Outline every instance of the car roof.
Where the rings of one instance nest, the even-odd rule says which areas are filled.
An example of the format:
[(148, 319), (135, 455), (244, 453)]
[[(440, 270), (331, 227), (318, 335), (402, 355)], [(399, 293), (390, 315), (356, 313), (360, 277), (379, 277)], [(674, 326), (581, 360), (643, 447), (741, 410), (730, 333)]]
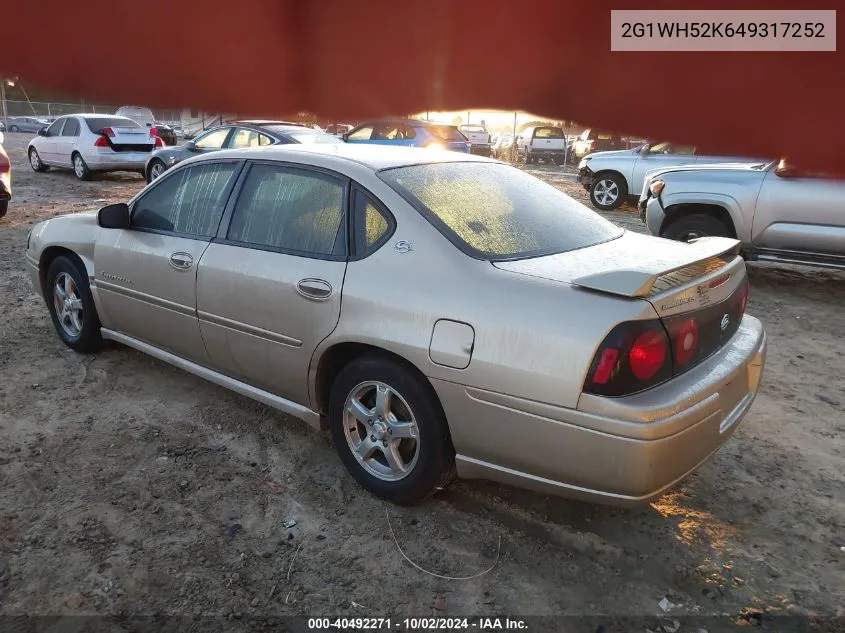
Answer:
[(305, 124), (286, 121), (258, 119), (249, 119), (247, 120), (238, 120), (224, 123), (224, 125), (252, 125), (256, 126), (273, 125), (279, 125), (295, 127), (309, 127)]
[(457, 127), (456, 125), (409, 118), (384, 118), (368, 120), (360, 123), (355, 127), (378, 124), (395, 124), (399, 123), (422, 127), (431, 127), (435, 126), (442, 127)]
[(391, 147), (382, 145), (334, 143), (330, 144), (281, 145), (218, 151), (192, 159), (192, 162), (230, 158), (244, 158), (256, 160), (266, 160), (287, 161), (313, 165), (324, 165), (334, 163), (339, 167), (346, 163), (356, 163), (377, 171), (384, 169), (422, 164), (452, 162), (484, 162), (497, 163), (497, 161), (481, 156), (449, 151), (411, 147)]
[(80, 117), (86, 119), (90, 119), (94, 120), (99, 119), (126, 119), (130, 121), (135, 121), (128, 117), (122, 115), (112, 114), (103, 114), (81, 113), (71, 113), (57, 116), (56, 119), (63, 118), (70, 116)]

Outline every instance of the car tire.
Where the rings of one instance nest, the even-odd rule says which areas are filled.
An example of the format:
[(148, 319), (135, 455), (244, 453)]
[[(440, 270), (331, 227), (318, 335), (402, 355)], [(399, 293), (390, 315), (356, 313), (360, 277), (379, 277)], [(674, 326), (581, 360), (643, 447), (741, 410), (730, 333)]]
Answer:
[(616, 209), (623, 204), (627, 195), (627, 186), (625, 180), (621, 175), (613, 173), (599, 173), (594, 177), (593, 182), (590, 188), (590, 200), (593, 206), (599, 210), (608, 211)]
[(46, 275), (45, 298), (54, 326), (61, 340), (69, 347), (80, 353), (89, 353), (101, 348), (102, 342), (100, 330), (101, 326), (91, 292), (87, 275), (81, 263), (68, 256), (59, 256), (51, 264)]
[(3, 199), (5, 200), (0, 200), (0, 218), (2, 218), (6, 215), (8, 208), (8, 202), (10, 201)]
[(37, 172), (44, 172), (48, 170), (48, 168), (43, 162), (40, 158), (40, 156), (34, 147), (29, 149), (28, 158), (32, 169)]
[(661, 236), (670, 239), (680, 241), (688, 241), (695, 238), (708, 236), (731, 237), (731, 232), (724, 222), (708, 213), (693, 213), (680, 216), (670, 222), (666, 228), (662, 231)]
[[(433, 389), (424, 378), (393, 359), (377, 354), (368, 354), (354, 360), (339, 373), (332, 386), (329, 401), (329, 421), (334, 444), (342, 462), (359, 484), (378, 497), (403, 505), (420, 502), (448, 484), (455, 474), (454, 452), (445, 415)], [(388, 396), (378, 398), (380, 391)]]
[(565, 160), (564, 157), (559, 156), (555, 156), (557, 157), (554, 157), (553, 161), (555, 165), (560, 166), (564, 165)]
[(90, 179), (91, 172), (90, 171), (82, 156), (78, 152), (74, 152), (71, 157), (73, 170), (76, 176), (80, 180), (85, 181)]
[[(147, 183), (151, 182), (162, 175), (167, 168), (164, 162), (156, 158), (151, 160), (146, 175), (145, 174)], [(154, 172), (158, 169), (159, 171), (154, 176)]]
[(16, 133), (20, 131), (19, 127), (15, 125), (12, 125), (9, 130), (12, 133)]

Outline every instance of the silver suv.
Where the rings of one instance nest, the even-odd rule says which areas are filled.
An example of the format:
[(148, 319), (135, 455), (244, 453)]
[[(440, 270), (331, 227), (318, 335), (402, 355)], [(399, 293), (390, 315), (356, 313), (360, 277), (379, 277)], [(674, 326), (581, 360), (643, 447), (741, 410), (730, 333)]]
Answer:
[(845, 269), (845, 181), (822, 174), (804, 172), (782, 160), (781, 162), (690, 166), (653, 171), (647, 174), (639, 201), (640, 216), (654, 235), (685, 241), (704, 236), (724, 236), (739, 239), (747, 259), (812, 265)]

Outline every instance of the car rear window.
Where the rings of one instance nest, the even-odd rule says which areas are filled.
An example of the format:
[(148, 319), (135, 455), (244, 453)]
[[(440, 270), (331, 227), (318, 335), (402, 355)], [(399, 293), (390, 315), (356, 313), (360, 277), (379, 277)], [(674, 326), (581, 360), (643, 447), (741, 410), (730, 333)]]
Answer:
[(539, 127), (535, 129), (534, 136), (536, 138), (563, 139), (564, 135), (561, 128), (553, 127)]
[(466, 137), (462, 134), (456, 126), (447, 126), (444, 125), (440, 126), (430, 126), (427, 128), (430, 133), (441, 141), (466, 141)]
[(101, 118), (86, 118), (85, 121), (90, 131), (96, 134), (100, 134), (104, 128), (109, 127), (141, 127), (138, 123), (131, 119), (114, 117), (105, 117)]
[(552, 186), (512, 166), (496, 163), (464, 162), (444, 162), (381, 170), (380, 177), (418, 210), (462, 251), (475, 258), (491, 260), (519, 259), (568, 251), (590, 246), (616, 238), (622, 233), (621, 229)]

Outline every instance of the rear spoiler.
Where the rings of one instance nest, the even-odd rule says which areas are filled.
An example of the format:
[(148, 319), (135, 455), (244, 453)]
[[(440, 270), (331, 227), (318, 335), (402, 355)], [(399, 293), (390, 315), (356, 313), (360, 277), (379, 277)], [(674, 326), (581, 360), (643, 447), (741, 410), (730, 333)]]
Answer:
[(734, 239), (719, 237), (704, 237), (689, 241), (684, 249), (678, 249), (664, 257), (632, 268), (622, 268), (600, 272), (574, 279), (572, 284), (597, 291), (629, 297), (644, 297), (658, 293), (722, 267), (739, 254), (740, 242)]

